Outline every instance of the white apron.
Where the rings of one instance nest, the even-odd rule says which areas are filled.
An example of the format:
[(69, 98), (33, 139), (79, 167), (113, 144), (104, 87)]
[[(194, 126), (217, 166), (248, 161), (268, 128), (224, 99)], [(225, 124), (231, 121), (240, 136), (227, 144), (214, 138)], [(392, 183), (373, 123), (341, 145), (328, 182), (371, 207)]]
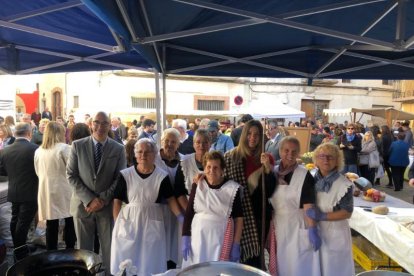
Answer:
[[(349, 224), (347, 219), (337, 221), (319, 221), (320, 235), (322, 239), (322, 245), (320, 249), (322, 276), (328, 276), (332, 275), (339, 276), (346, 276), (355, 275), (354, 264), (352, 253), (352, 241)], [(317, 207), (323, 212), (333, 212), (333, 207), (338, 204), (341, 198), (345, 195), (352, 183), (341, 174), (338, 179), (334, 181), (328, 193), (324, 192), (317, 192)]]
[(126, 259), (132, 259), (132, 265), (137, 267), (139, 276), (145, 276), (166, 271), (166, 253), (165, 232), (161, 205), (155, 203), (158, 196), (161, 182), (168, 174), (161, 169), (156, 167), (152, 174), (146, 179), (142, 179), (136, 172), (134, 166), (121, 171), (127, 183), (127, 191), (129, 203), (122, 208), (115, 223), (112, 237), (111, 254), (111, 274), (116, 274), (119, 270), (119, 264)]
[(278, 276), (287, 276), (320, 275), (319, 260), (318, 252), (314, 252), (308, 236), (308, 231), (305, 224), (304, 217), (305, 215), (303, 209), (300, 209), (300, 200), (303, 184), (308, 170), (299, 165), (294, 172), (289, 185), (278, 185), (270, 200), (274, 210), (273, 222), (275, 226), (277, 247), (277, 266)]
[(230, 217), (235, 196), (240, 185), (231, 180), (226, 182), (220, 189), (213, 189), (209, 188), (207, 183), (203, 180), (198, 183), (194, 201), (194, 209), (195, 213), (191, 227), (191, 251), (190, 255), (187, 259), (187, 261), (183, 260), (182, 268), (184, 268), (191, 265), (209, 261), (218, 261), (220, 256), (221, 251), (228, 219)]
[(183, 172), (185, 180), (185, 186), (189, 194), (191, 193), (191, 189), (193, 182), (194, 177), (199, 173), (201, 173), (204, 171), (200, 171), (197, 166), (195, 159), (195, 153), (191, 153), (193, 154), (185, 155), (181, 161), (181, 165)]
[[(164, 219), (165, 234), (166, 240), (166, 252), (167, 260), (170, 260), (177, 264), (179, 268), (181, 265), (182, 255), (179, 246), (181, 239), (181, 229), (179, 229), (179, 223), (176, 217), (169, 207), (170, 206), (166, 203), (161, 205), (162, 210)], [(155, 165), (167, 172), (171, 183), (174, 189), (175, 183), (175, 178), (177, 171), (178, 163), (176, 167), (172, 168), (166, 165), (162, 159), (160, 155), (158, 155), (155, 161)]]

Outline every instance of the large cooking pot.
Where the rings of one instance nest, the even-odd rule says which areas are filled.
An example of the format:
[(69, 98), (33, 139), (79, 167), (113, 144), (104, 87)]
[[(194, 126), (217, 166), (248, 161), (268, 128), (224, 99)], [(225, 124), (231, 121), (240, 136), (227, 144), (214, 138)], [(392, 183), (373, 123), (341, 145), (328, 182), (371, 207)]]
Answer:
[(231, 262), (217, 261), (219, 262), (206, 262), (193, 265), (186, 268), (176, 275), (179, 276), (202, 275), (224, 275), (251, 276), (255, 276), (260, 275), (265, 276), (269, 276), (271, 275), (261, 270), (247, 265)]
[(371, 270), (373, 271), (368, 271), (362, 272), (356, 275), (359, 276), (406, 276), (411, 275), (411, 274), (400, 272), (393, 271), (379, 270)]
[(95, 275), (99, 271), (102, 261), (100, 256), (91, 251), (76, 249), (68, 249), (64, 250), (59, 250), (49, 251), (29, 256), (19, 261), (9, 268), (6, 275), (9, 276), (34, 276), (69, 275), (80, 275), (84, 276)]

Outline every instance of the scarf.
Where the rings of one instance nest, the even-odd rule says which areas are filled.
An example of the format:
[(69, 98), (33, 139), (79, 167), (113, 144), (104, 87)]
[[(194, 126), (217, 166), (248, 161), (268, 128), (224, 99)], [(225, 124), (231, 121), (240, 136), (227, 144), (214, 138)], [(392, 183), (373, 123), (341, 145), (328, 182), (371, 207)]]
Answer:
[(315, 185), (315, 190), (318, 192), (324, 192), (328, 193), (333, 183), (340, 175), (336, 170), (330, 173), (325, 177), (324, 177), (321, 175), (319, 170), (318, 170), (315, 175), (316, 184)]
[(283, 162), (281, 162), (276, 172), (276, 175), (278, 179), (278, 184), (281, 185), (288, 185), (288, 184), (285, 180), (285, 176), (292, 172), (298, 167), (298, 163), (296, 163), (293, 165), (285, 168), (283, 165)]
[(348, 142), (350, 142), (354, 140), (355, 136), (355, 134), (350, 135), (347, 133), (346, 132), (346, 137)]

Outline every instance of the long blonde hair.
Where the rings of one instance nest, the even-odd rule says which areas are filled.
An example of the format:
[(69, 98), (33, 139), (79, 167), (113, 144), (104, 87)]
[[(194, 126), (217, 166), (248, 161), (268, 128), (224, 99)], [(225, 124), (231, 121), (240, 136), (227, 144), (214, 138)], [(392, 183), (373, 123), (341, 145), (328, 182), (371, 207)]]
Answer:
[(47, 124), (44, 132), (43, 139), (41, 146), (41, 148), (45, 149), (49, 149), (54, 147), (57, 143), (65, 143), (65, 128), (60, 124), (56, 122), (52, 121)]
[(253, 154), (255, 162), (260, 164), (260, 156), (262, 152), (263, 140), (263, 126), (260, 121), (256, 120), (249, 120), (243, 127), (243, 129), (240, 138), (238, 146), (234, 149), (233, 161), (239, 162), (251, 155), (251, 152), (248, 146), (248, 144), (247, 137), (249, 132), (252, 127), (257, 127), (259, 132), (259, 142), (255, 149), (254, 150)]

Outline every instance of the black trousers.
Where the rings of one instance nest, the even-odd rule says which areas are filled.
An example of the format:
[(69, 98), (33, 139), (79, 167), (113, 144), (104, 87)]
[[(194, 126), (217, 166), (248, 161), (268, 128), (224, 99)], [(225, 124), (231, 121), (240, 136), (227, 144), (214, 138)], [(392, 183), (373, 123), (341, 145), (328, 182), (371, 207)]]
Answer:
[(375, 168), (369, 168), (369, 166), (367, 165), (361, 165), (360, 164), (359, 169), (361, 176), (367, 179), (374, 185), (375, 177)]
[(391, 169), (390, 165), (388, 163), (388, 157), (386, 160), (384, 157), (384, 161), (383, 163), (384, 169), (387, 175), (388, 179), (389, 180), (388, 185), (393, 185), (393, 183)]
[[(59, 223), (59, 219), (54, 219), (56, 220), (47, 220), (46, 223), (46, 244), (47, 250), (57, 250), (58, 248), (58, 241)], [(76, 236), (74, 227), (73, 218), (69, 217), (65, 219), (64, 238), (66, 246), (66, 249), (73, 249), (75, 245), (76, 240)]]
[[(10, 224), (10, 228), (14, 246), (14, 248), (22, 247), (21, 246), (26, 244), (27, 239), (27, 235), (31, 224), (37, 212), (38, 206), (36, 201), (29, 201), (27, 202), (12, 202), (12, 216)], [(26, 253), (21, 256), (16, 256), (18, 259), (23, 258)]]
[(406, 167), (400, 166), (391, 166), (392, 178), (393, 178), (394, 186), (394, 190), (399, 191), (397, 190), (402, 190), (403, 188), (404, 174)]

